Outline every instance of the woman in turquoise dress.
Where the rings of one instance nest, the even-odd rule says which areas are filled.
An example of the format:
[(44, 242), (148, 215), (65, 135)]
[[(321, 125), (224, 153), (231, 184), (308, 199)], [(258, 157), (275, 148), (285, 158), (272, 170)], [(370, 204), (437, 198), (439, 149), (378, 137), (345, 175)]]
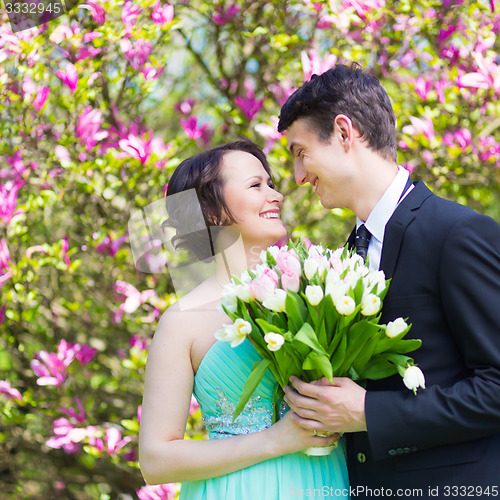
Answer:
[[(255, 267), (260, 261), (260, 252), (286, 236), (286, 230), (280, 219), (283, 196), (274, 189), (268, 164), (260, 148), (246, 140), (238, 140), (191, 157), (180, 164), (169, 182), (167, 196), (168, 225), (176, 230), (176, 247), (189, 251), (193, 258), (202, 261), (215, 260), (215, 273), (169, 308), (160, 319), (148, 356), (139, 438), (139, 460), (144, 478), (150, 484), (182, 482), (180, 500), (281, 500), (304, 496), (350, 497), (343, 440), (337, 435), (322, 437), (299, 426), (283, 405), (280, 420), (272, 425), (272, 395), (276, 381), (268, 370), (240, 415), (233, 421), (234, 410), (253, 364), (261, 358), (247, 340), (233, 349), (228, 342), (215, 341), (214, 333), (230, 320), (217, 306), (222, 297), (222, 288), (232, 274), (239, 274), (247, 267)], [(183, 440), (193, 392), (198, 401), (210, 440)], [(327, 446), (337, 442), (338, 446), (327, 456), (308, 456), (302, 450), (314, 446)], [(196, 206), (180, 202), (173, 194), (196, 191)], [(210, 234), (193, 223), (200, 208), (206, 227), (210, 226)]]

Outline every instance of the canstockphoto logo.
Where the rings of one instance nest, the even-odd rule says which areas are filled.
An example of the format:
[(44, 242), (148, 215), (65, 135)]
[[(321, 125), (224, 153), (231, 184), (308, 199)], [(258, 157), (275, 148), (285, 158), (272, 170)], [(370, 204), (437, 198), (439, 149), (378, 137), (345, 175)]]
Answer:
[[(133, 212), (128, 223), (131, 247), (136, 269), (141, 272), (159, 274), (169, 272), (177, 299), (194, 290), (202, 283), (215, 275), (217, 264), (229, 278), (233, 272), (232, 267), (236, 270), (247, 267), (245, 250), (239, 231), (225, 226), (207, 226), (195, 189), (171, 195), (154, 202), (141, 209)], [(199, 307), (215, 299), (209, 294), (195, 294), (196, 299), (179, 303), (181, 308)]]

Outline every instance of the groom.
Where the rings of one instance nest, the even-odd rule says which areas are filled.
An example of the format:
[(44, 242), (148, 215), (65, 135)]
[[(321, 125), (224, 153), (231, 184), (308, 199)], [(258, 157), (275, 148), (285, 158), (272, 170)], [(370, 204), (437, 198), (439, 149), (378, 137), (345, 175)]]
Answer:
[(483, 498), (500, 495), (500, 251), (500, 228), (496, 222), (465, 207), (433, 195), (423, 182), (412, 183), (407, 172), (396, 164), (395, 118), (389, 98), (377, 79), (363, 72), (358, 65), (337, 66), (303, 84), (282, 106), (278, 131), (287, 133), (289, 148), (293, 157), (295, 180), (300, 185), (310, 182), (325, 208), (346, 207), (357, 216), (357, 234), (353, 231), (347, 244), (368, 253), (370, 267), (383, 270), (392, 281), (384, 303), (381, 322), (386, 323), (401, 316), (413, 325), (406, 338), (420, 338), (423, 346), (411, 354), (426, 376), (426, 386), (415, 395), (405, 388), (399, 376), (368, 383), (366, 390), (349, 379), (336, 378), (333, 387), (327, 380), (309, 384), (292, 377), (290, 387), (285, 388), (285, 398), (303, 427), (317, 431), (346, 432), (351, 485), (357, 498), (397, 495), (400, 487), (409, 497), (428, 498), (467, 495)]

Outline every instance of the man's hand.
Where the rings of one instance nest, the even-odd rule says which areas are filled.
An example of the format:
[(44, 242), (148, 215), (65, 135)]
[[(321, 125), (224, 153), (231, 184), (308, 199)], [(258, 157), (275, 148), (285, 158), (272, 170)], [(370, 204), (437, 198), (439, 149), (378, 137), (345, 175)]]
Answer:
[(327, 431), (341, 433), (367, 431), (364, 406), (366, 390), (348, 378), (333, 378), (333, 386), (326, 378), (310, 383), (303, 382), (296, 377), (292, 376), (289, 380), (297, 392), (293, 391), (288, 385), (284, 387), (285, 401), (295, 413), (293, 416), (298, 424), (306, 429), (326, 432)]

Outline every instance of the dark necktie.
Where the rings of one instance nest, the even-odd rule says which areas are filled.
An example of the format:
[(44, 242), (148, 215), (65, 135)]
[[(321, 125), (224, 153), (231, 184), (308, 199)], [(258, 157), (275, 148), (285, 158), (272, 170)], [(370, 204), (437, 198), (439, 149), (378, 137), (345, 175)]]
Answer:
[(355, 249), (356, 253), (362, 257), (365, 262), (368, 250), (369, 242), (372, 235), (366, 228), (364, 224), (359, 226), (356, 232), (355, 245)]

